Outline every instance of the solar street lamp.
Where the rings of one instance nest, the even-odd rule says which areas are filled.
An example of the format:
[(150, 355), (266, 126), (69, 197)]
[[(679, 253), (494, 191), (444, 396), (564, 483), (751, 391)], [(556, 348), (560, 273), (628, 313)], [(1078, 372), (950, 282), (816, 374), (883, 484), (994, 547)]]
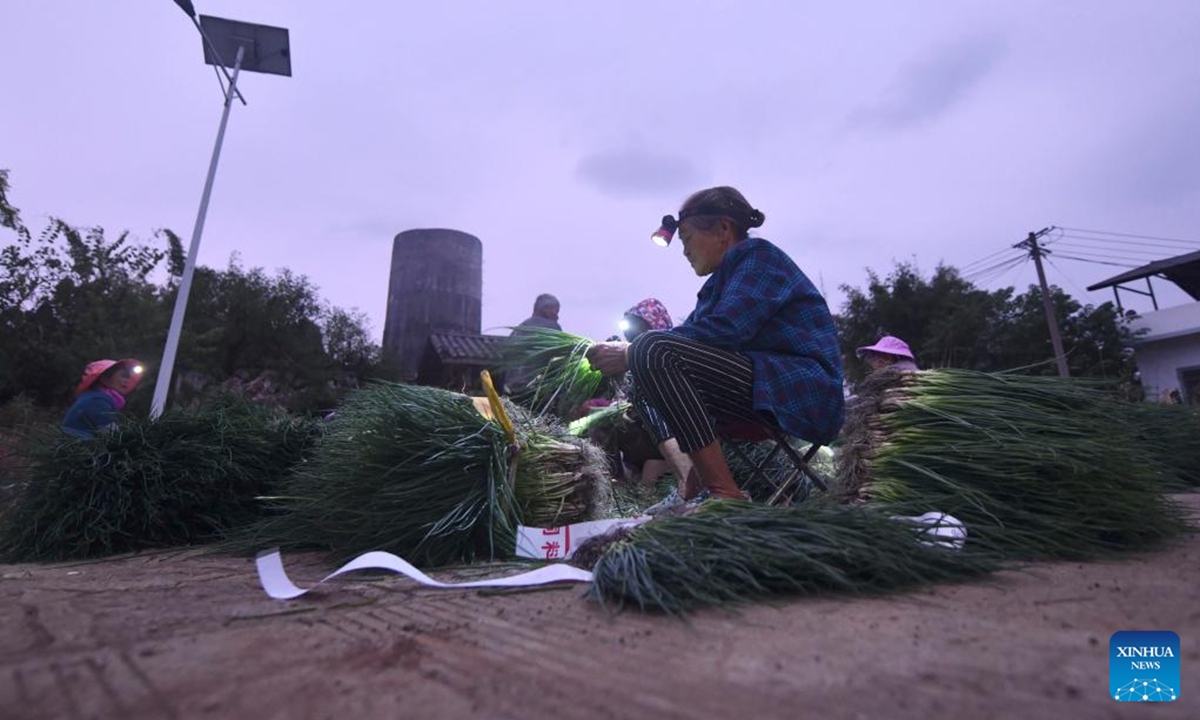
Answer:
[(214, 65), (223, 79), (224, 107), (181, 280), (159, 369), (151, 407), (151, 418), (157, 418), (163, 412), (170, 387), (184, 317), (193, 279), (202, 232), (232, 104), (235, 98), (247, 104), (236, 84), (241, 70), (291, 76), (290, 48), (287, 29), (243, 22), (196, 14), (192, 0), (174, 0), (193, 22), (202, 37), (205, 64)]

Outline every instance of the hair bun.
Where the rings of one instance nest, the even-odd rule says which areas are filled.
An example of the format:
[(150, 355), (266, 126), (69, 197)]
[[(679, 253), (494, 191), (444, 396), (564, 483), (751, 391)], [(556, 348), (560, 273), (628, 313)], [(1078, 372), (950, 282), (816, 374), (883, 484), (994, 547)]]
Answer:
[(757, 228), (762, 226), (765, 220), (765, 215), (757, 209), (752, 209), (748, 217), (748, 224), (750, 228)]

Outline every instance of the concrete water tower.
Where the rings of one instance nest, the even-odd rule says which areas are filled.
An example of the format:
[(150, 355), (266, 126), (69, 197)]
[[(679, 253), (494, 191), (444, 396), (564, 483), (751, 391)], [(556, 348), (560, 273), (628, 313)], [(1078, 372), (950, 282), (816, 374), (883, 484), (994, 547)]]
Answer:
[(415, 381), (420, 359), (431, 332), (462, 332), (479, 334), (481, 327), (482, 269), (482, 243), (476, 236), (450, 229), (415, 229), (398, 233), (394, 239), (383, 344), (384, 357), (400, 369), (401, 380)]

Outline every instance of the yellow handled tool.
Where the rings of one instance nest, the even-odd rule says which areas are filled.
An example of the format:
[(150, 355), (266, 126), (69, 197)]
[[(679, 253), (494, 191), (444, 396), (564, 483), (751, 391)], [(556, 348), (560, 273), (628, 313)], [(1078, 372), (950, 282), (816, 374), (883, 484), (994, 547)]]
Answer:
[(493, 418), (501, 427), (505, 431), (512, 446), (518, 446), (513, 424), (501, 402), (489, 372), (485, 369), (481, 371), (480, 375), (482, 383), (487, 395)]

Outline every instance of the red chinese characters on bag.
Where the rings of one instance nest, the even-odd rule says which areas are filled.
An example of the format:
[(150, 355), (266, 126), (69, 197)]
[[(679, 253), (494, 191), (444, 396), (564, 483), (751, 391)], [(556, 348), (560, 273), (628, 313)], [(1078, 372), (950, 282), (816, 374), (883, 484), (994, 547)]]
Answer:
[(546, 540), (540, 547), (545, 559), (550, 560), (559, 559), (567, 557), (571, 551), (570, 540), (570, 526), (544, 528), (541, 533)]

